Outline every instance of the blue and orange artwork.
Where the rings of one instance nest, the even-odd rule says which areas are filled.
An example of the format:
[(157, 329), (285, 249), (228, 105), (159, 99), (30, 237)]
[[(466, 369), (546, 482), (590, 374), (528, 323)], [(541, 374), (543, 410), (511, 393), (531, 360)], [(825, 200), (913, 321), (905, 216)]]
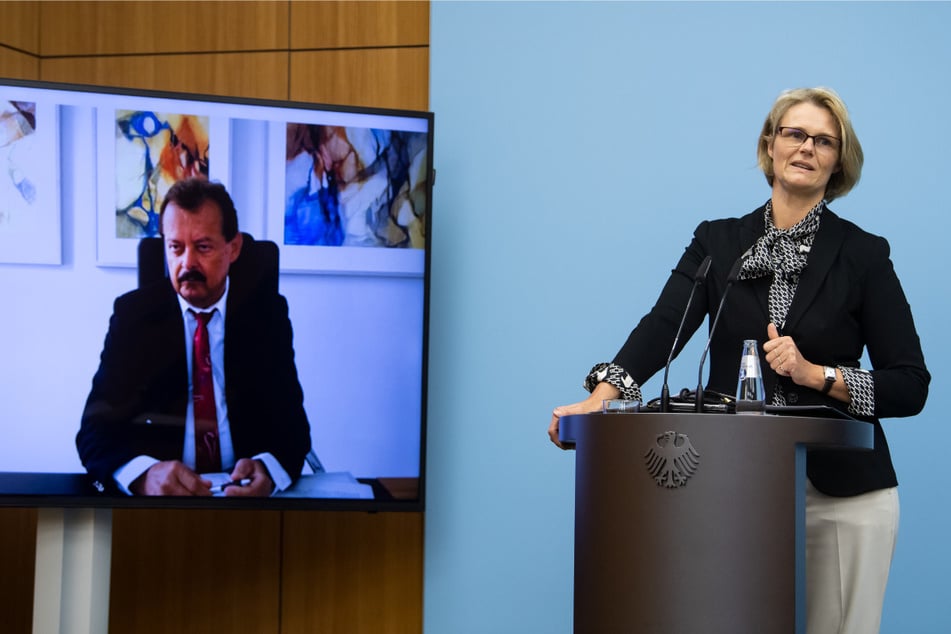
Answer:
[(154, 237), (159, 235), (158, 217), (162, 201), (172, 184), (185, 178), (200, 176), (207, 178), (209, 173), (209, 117), (203, 116), (126, 110), (116, 112), (116, 238)]
[(425, 216), (428, 167), (426, 157), (427, 134), (423, 133), (351, 127), (288, 123), (286, 129), (284, 243), (290, 245), (321, 246), (361, 246), (395, 248), (423, 248), (425, 244)]

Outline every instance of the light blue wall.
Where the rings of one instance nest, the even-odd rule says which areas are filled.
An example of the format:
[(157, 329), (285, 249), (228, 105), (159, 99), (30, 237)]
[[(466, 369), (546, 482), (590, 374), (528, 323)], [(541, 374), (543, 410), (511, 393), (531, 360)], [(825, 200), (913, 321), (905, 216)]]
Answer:
[[(945, 317), (948, 308), (947, 237), (951, 228), (946, 191), (951, 114), (951, 44), (946, 35), (951, 9), (948, 3), (476, 3), (434, 1), (431, 7), (431, 108), (436, 112), (436, 181), (434, 214), (425, 581), (425, 627), (427, 634), (565, 633), (571, 631), (574, 457), (551, 446), (545, 434), (552, 406), (582, 398), (581, 380), (593, 363), (610, 358), (651, 303), (700, 219), (743, 214), (767, 199), (769, 191), (755, 164), (754, 143), (766, 112), (781, 89), (807, 85), (832, 85), (849, 105), (867, 157), (862, 181), (854, 192), (832, 206), (836, 212), (889, 239), (895, 264), (913, 309), (933, 377), (931, 397), (922, 416), (885, 423), (901, 484), (901, 531), (886, 602), (882, 632), (926, 634), (951, 631), (946, 572), (950, 569), (947, 448), (951, 434), (943, 419), (949, 406)], [(701, 346), (695, 338), (672, 370), (671, 386), (694, 386)], [(659, 394), (659, 381), (653, 380), (644, 393)]]

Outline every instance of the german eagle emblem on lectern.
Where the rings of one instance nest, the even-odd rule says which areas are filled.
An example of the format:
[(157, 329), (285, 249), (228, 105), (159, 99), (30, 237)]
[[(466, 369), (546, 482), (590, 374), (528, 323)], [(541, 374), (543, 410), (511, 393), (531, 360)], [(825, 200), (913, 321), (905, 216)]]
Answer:
[(655, 443), (645, 454), (645, 462), (649, 473), (659, 487), (674, 488), (684, 486), (689, 478), (693, 476), (699, 467), (699, 454), (692, 445), (687, 435), (678, 433), (674, 431), (668, 431), (657, 436)]

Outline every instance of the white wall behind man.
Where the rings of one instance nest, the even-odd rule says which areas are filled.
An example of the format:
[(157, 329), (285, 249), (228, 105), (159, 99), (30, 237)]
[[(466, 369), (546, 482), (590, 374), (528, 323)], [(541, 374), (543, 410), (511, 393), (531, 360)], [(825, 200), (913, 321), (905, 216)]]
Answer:
[[(593, 363), (611, 358), (637, 320), (649, 307), (700, 219), (744, 214), (768, 199), (769, 191), (755, 161), (755, 143), (765, 115), (780, 90), (799, 86), (830, 85), (845, 98), (867, 155), (863, 178), (855, 191), (831, 206), (836, 212), (889, 239), (895, 265), (910, 301), (933, 377), (931, 396), (923, 415), (885, 422), (901, 484), (902, 523), (881, 631), (889, 633), (951, 631), (943, 579), (951, 559), (946, 543), (951, 517), (944, 500), (951, 481), (941, 457), (951, 438), (942, 416), (949, 406), (945, 363), (950, 348), (942, 329), (950, 284), (941, 262), (950, 225), (943, 187), (949, 172), (947, 124), (951, 110), (951, 46), (942, 31), (951, 18), (948, 3), (475, 3), (432, 2), (430, 104), (436, 115), (436, 183), (434, 209), (424, 626), (428, 634), (571, 632), (574, 456), (551, 447), (545, 433), (552, 406), (583, 398), (580, 382)], [(673, 388), (695, 385), (702, 342), (695, 336), (670, 373)], [(660, 393), (656, 377), (644, 387), (647, 397)]]

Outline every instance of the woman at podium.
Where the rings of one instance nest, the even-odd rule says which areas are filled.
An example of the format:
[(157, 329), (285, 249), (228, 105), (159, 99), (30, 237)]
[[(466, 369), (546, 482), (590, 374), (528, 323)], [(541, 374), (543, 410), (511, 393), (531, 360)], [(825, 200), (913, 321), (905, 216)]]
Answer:
[[(790, 90), (780, 95), (765, 119), (757, 144), (758, 163), (771, 190), (767, 201), (745, 216), (701, 222), (653, 308), (639, 322), (611, 362), (596, 364), (584, 382), (590, 394), (584, 401), (554, 408), (549, 429), (550, 438), (559, 447), (558, 428), (560, 416), (600, 411), (604, 399), (643, 400), (639, 386), (665, 367), (682, 318), (684, 328), (674, 355), (707, 318), (722, 310), (711, 339), (708, 390), (729, 394), (736, 386), (743, 340), (763, 341), (761, 356), (767, 402), (776, 405), (828, 405), (874, 425), (875, 445), (873, 451), (811, 450), (807, 458), (806, 529), (807, 632), (877, 633), (898, 524), (897, 480), (879, 418), (913, 416), (924, 407), (930, 381), (911, 311), (892, 263), (888, 242), (834, 213), (829, 203), (847, 194), (859, 180), (864, 156), (843, 100), (827, 87)], [(703, 262), (712, 258), (703, 285), (683, 316)], [(860, 366), (865, 349), (873, 367)]]

